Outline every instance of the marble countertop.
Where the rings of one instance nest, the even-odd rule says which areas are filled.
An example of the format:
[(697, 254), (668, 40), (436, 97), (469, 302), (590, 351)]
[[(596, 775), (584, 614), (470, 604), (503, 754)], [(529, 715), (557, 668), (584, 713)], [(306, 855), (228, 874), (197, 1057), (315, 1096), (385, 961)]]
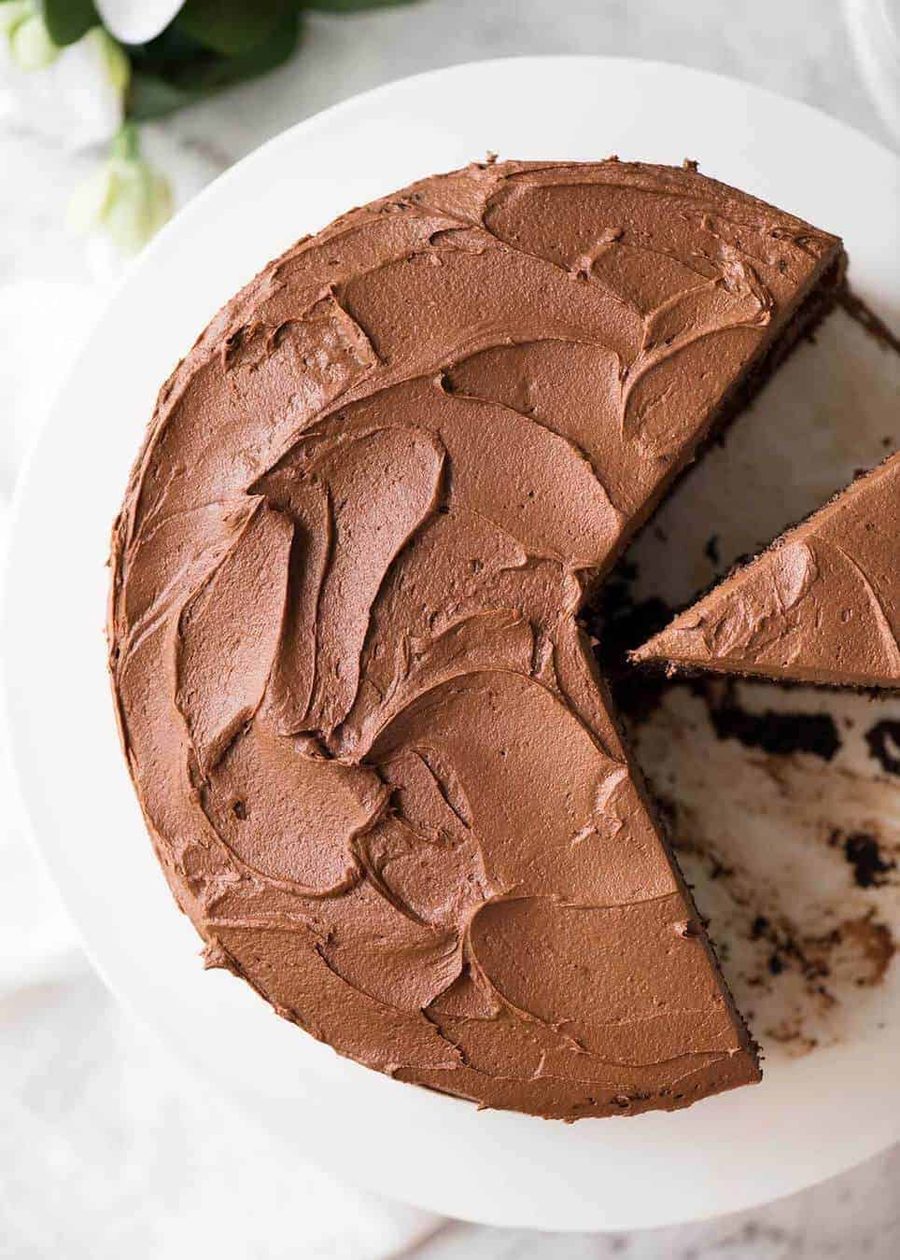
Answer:
[[(67, 946), (62, 916), (23, 852), (21, 829), (0, 831), (0, 853), (13, 875), (13, 900), (33, 906), (37, 887), (50, 927), (32, 946), (40, 964), (0, 968), (0, 1070), (13, 1087), (0, 1109), (0, 1256), (30, 1258), (180, 1257), (202, 1247), (220, 1260), (294, 1255), (334, 1260), (410, 1256), (425, 1260), (569, 1260), (621, 1256), (634, 1260), (854, 1260), (886, 1260), (900, 1254), (900, 1153), (895, 1150), (835, 1180), (766, 1208), (697, 1225), (628, 1234), (559, 1236), (478, 1228), (379, 1205), (354, 1192), (327, 1189), (357, 1226), (303, 1237), (303, 1195), (326, 1195), (313, 1173), (287, 1177), (281, 1152), (277, 1175), (252, 1181), (257, 1197), (204, 1213), (203, 1197), (221, 1190), (222, 1166), (191, 1145), (190, 1105), (179, 1101), (175, 1067), (159, 1067), (156, 1050), (122, 1019), (104, 990)], [(838, 0), (759, 0), (748, 6), (701, 0), (425, 0), (417, 4), (345, 19), (310, 15), (298, 57), (264, 80), (240, 87), (148, 129), (147, 148), (172, 179), (179, 203), (265, 139), (325, 106), (389, 79), (466, 60), (527, 53), (587, 52), (675, 61), (740, 77), (818, 106), (888, 145), (892, 143), (856, 68)], [(0, 109), (0, 336), (8, 352), (0, 358), (0, 390), (11, 422), (0, 426), (0, 499), (11, 487), (25, 442), (53, 383), (27, 371), (29, 343), (54, 338), (63, 359), (77, 342), (77, 322), (99, 301), (118, 268), (108, 255), (71, 237), (62, 226), (68, 192), (96, 161), (7, 107)], [(210, 1098), (200, 1118), (221, 1149), (248, 1149), (242, 1121)], [(40, 1200), (49, 1177), (66, 1178), (77, 1191), (66, 1211)], [(32, 912), (13, 908), (0, 930), (20, 941)], [(260, 1134), (249, 1147), (261, 1166), (277, 1157)], [(55, 1082), (64, 1056), (76, 1096), (64, 1098)], [(165, 1170), (153, 1140), (165, 1129), (168, 1139)], [(58, 305), (59, 321), (42, 319), (48, 296)], [(121, 1154), (143, 1152), (126, 1177)], [(151, 1219), (145, 1200), (155, 1193), (160, 1206)]]

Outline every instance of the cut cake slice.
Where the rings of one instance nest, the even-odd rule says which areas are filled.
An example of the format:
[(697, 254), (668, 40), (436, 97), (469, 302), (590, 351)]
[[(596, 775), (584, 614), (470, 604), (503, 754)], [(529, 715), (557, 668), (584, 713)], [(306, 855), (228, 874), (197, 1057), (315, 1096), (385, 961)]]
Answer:
[(676, 670), (703, 670), (767, 678), (776, 681), (865, 688), (897, 688), (900, 684), (900, 570), (897, 563), (900, 534), (900, 453), (895, 453), (867, 475), (860, 477), (818, 511), (778, 538), (768, 549), (732, 573), (631, 655), (633, 661), (663, 663)]

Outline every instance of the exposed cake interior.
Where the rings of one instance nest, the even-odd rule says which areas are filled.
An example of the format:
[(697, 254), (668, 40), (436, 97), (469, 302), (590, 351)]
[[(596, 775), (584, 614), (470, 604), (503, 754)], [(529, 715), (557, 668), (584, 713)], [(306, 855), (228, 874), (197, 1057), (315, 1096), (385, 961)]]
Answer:
[(900, 535), (900, 453), (860, 478), (750, 562), (739, 566), (713, 589), (632, 654), (637, 663), (662, 663), (675, 668), (712, 671), (819, 685), (893, 689), (900, 686), (900, 567), (897, 560)]
[(649, 808), (575, 615), (674, 478), (834, 294), (844, 257), (837, 239), (693, 171), (612, 161), (595, 164), (486, 164), (428, 180), (348, 215), (271, 264), (218, 315), (163, 390), (114, 531), (109, 658), (125, 749), (146, 819), (173, 891), (207, 943), (207, 961), (239, 973), (288, 1018), (367, 1066), (483, 1104), (567, 1119), (677, 1107), (760, 1076), (754, 1047), (732, 1004), (685, 886)]

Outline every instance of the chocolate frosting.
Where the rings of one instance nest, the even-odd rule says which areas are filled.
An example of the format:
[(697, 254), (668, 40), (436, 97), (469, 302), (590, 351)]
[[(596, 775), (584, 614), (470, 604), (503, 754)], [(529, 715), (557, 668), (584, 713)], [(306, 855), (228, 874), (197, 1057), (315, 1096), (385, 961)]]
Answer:
[(776, 680), (872, 688), (900, 688), (900, 568), (897, 561), (900, 536), (900, 454), (893, 455), (866, 476), (861, 477), (819, 511), (783, 535), (755, 560), (738, 569), (633, 654), (637, 662), (667, 662), (674, 666), (759, 676)]
[(218, 315), (163, 389), (114, 531), (110, 662), (124, 745), (148, 826), (173, 891), (207, 943), (206, 961), (240, 973), (284, 1015), (361, 1064), (480, 1103), (567, 1119), (680, 1105), (759, 1077), (754, 1049), (729, 999), (685, 888), (654, 824), (576, 618), (577, 609), (719, 417), (735, 387), (789, 326), (796, 309), (843, 257), (837, 240), (693, 171), (611, 162), (590, 165), (486, 164), (429, 180), (347, 215), (271, 264)]

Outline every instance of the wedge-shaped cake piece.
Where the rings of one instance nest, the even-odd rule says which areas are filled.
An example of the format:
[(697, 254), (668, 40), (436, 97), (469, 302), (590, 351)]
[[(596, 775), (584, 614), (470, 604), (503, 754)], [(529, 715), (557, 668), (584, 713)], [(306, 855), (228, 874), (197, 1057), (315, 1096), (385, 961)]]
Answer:
[(677, 669), (714, 671), (786, 681), (864, 688), (899, 688), (900, 680), (900, 452), (852, 484), (813, 515), (778, 538), (766, 551), (736, 570), (634, 653), (633, 661), (663, 663)]
[(760, 1076), (753, 1045), (728, 995), (689, 895), (653, 819), (575, 615), (674, 477), (833, 298), (844, 268), (839, 240), (690, 170), (610, 162), (591, 165), (487, 164), (429, 180), (349, 214), (270, 265), (218, 315), (163, 390), (114, 531), (109, 661), (128, 762), (158, 853), (175, 895), (207, 943), (206, 960), (243, 976), (282, 1015), (369, 1067), (479, 1103), (568, 1119), (677, 1107)]

